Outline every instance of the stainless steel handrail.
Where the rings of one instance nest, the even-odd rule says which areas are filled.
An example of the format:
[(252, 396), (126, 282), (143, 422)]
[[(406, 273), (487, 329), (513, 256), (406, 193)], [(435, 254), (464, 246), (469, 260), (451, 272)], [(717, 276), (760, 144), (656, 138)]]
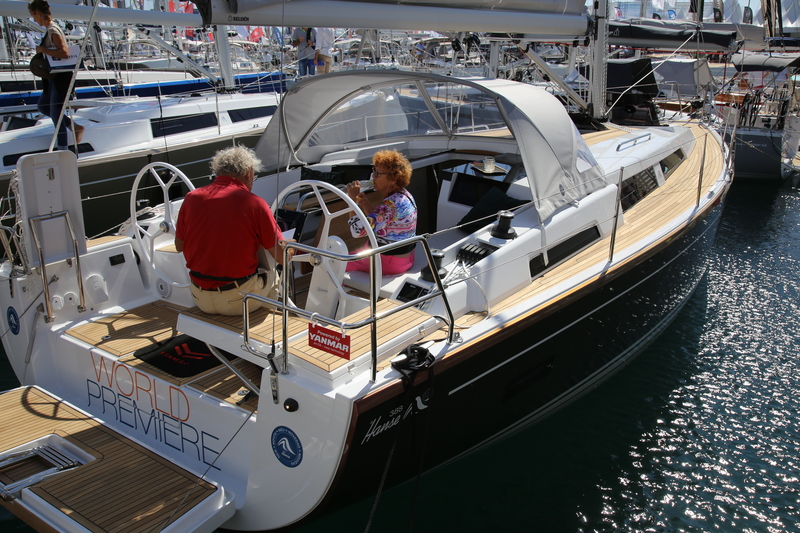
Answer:
[(619, 143), (616, 149), (617, 153), (623, 149), (623, 146), (630, 144), (632, 146), (626, 146), (625, 149), (630, 148), (640, 144), (640, 140), (645, 139), (641, 142), (649, 141), (651, 138), (651, 133), (647, 133), (640, 135), (631, 139), (626, 140)]
[(43, 221), (57, 218), (64, 217), (66, 224), (71, 236), (73, 248), (80, 302), (78, 308), (79, 313), (86, 310), (85, 303), (85, 299), (77, 240), (68, 211), (61, 211), (45, 215), (41, 215), (29, 218), (32, 235), (38, 253), (45, 296), (45, 300), (46, 312), (45, 321), (49, 323), (55, 319), (52, 309), (49, 287), (47, 280), (44, 252), (37, 233), (35, 222)]
[[(375, 382), (377, 375), (377, 336), (375, 326), (378, 321), (401, 311), (437, 297), (441, 297), (447, 314), (448, 324), (448, 342), (454, 342), (454, 317), (446, 295), (442, 281), (438, 274), (429, 244), (425, 236), (418, 236), (413, 238), (385, 245), (353, 255), (336, 254), (319, 248), (294, 242), (286, 242), (284, 248), (284, 264), (288, 264), (288, 249), (293, 249), (306, 252), (302, 255), (294, 255), (295, 260), (309, 259), (314, 254), (336, 260), (348, 262), (369, 257), (371, 261), (370, 280), (370, 317), (357, 322), (347, 323), (306, 310), (287, 303), (288, 280), (286, 276), (282, 279), (283, 287), (282, 302), (251, 293), (245, 294), (243, 305), (243, 349), (254, 355), (270, 360), (275, 355), (262, 352), (252, 346), (249, 333), (250, 325), (249, 314), (247, 310), (247, 301), (252, 299), (272, 306), (281, 311), (283, 317), (282, 340), (283, 359), (280, 371), (283, 375), (288, 373), (288, 320), (290, 312), (304, 319), (343, 330), (357, 329), (368, 325), (372, 328), (371, 335), (371, 382)], [(375, 273), (375, 262), (378, 255), (399, 247), (408, 245), (412, 242), (421, 242), (434, 279), (435, 289), (425, 295), (378, 314), (376, 307), (379, 290)]]

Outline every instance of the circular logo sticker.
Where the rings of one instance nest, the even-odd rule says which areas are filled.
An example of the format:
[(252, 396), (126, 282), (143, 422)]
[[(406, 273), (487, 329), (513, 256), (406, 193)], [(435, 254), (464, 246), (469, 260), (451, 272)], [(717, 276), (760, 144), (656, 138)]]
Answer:
[(273, 452), (281, 463), (288, 467), (293, 468), (299, 465), (302, 460), (303, 451), (302, 446), (298, 437), (290, 428), (283, 426), (279, 426), (273, 431), (271, 441)]
[(16, 311), (13, 307), (9, 307), (7, 311), (7, 322), (9, 326), (10, 330), (14, 335), (18, 335), (20, 328), (20, 324), (19, 317)]

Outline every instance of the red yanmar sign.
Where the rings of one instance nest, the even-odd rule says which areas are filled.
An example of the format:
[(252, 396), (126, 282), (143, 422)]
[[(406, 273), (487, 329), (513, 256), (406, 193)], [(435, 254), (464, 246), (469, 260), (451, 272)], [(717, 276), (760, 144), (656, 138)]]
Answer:
[(310, 347), (319, 349), (350, 361), (350, 336), (329, 329), (315, 324), (309, 324), (308, 335), (308, 342)]

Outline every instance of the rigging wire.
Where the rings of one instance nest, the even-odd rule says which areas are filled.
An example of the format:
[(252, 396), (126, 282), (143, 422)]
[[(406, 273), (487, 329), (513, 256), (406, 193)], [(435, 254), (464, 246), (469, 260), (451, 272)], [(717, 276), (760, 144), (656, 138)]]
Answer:
[(655, 72), (661, 65), (665, 64), (664, 62), (670, 59), (681, 51), (685, 45), (686, 45), (697, 36), (697, 31), (688, 38), (676, 49), (666, 57), (662, 63), (653, 68), (644, 76), (629, 87), (625, 89), (605, 112), (607, 118), (611, 111), (621, 99), (624, 95), (645, 80), (650, 74)]
[[(285, 55), (284, 33), (286, 10), (286, 0), (282, 0), (281, 5), (281, 25), (278, 29), (280, 52), (278, 87), (279, 98), (281, 102), (287, 96), (283, 86), (285, 78)], [(282, 165), (276, 156), (275, 177), (275, 188), (274, 192), (276, 211), (277, 209), (277, 199), (280, 193), (280, 188)], [(281, 276), (294, 276), (294, 268), (290, 258), (288, 263), (282, 265)], [(282, 302), (286, 302), (290, 295), (283, 294), (284, 281), (275, 276), (276, 282), (279, 292), (279, 297)], [(273, 340), (276, 336), (277, 324), (277, 313), (272, 313), (271, 335)], [(279, 127), (276, 148), (279, 157), (281, 152), (280, 148), (284, 129)], [(277, 240), (272, 251), (273, 258), (277, 258), (280, 252)], [(282, 342), (283, 355), (285, 364), (288, 355), (288, 350), (285, 342)], [(275, 113), (279, 112), (283, 120), (283, 114), (280, 103)], [(273, 213), (273, 217), (277, 217), (277, 213)], [(278, 271), (276, 260), (276, 274)], [(296, 298), (296, 295), (292, 294), (291, 296)], [(285, 306), (282, 314), (285, 314)], [(299, 239), (300, 235), (296, 237)]]
[(254, 417), (254, 413), (250, 412), (247, 417), (245, 415), (243, 422), (220, 451), (203, 472), (196, 480), (193, 486), (188, 490), (183, 498), (176, 506), (172, 513), (167, 517), (157, 531), (162, 531), (167, 527), (168, 527), (175, 513), (183, 506), (187, 499), (195, 490), (199, 485), (201, 481), (205, 480), (207, 474), (230, 445), (243, 428), (244, 428), (248, 421)]

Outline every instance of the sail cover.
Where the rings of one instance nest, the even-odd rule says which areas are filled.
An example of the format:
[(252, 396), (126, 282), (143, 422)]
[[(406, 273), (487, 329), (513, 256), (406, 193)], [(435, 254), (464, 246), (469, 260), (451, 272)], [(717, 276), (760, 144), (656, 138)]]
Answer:
[(718, 31), (695, 27), (690, 27), (686, 24), (670, 21), (635, 18), (630, 19), (609, 21), (609, 44), (616, 45), (649, 48), (664, 48), (673, 50), (684, 44), (687, 52), (700, 51), (720, 51), (731, 50), (735, 48), (737, 34), (735, 30), (727, 31)]
[(736, 53), (731, 57), (731, 61), (735, 69), (739, 72), (757, 72), (761, 71), (780, 72), (788, 68), (797, 68), (800, 64), (800, 54), (778, 54), (756, 53)]
[(521, 156), (541, 220), (545, 220), (562, 206), (576, 202), (590, 193), (606, 185), (602, 169), (595, 160), (560, 102), (545, 90), (531, 85), (500, 79), (458, 78), (400, 70), (341, 71), (321, 77), (310, 77), (295, 84), (286, 94), (255, 149), (268, 171), (282, 170), (294, 166), (319, 162), (327, 153), (350, 149), (356, 157), (361, 149), (368, 153), (379, 144), (393, 144), (400, 149), (412, 142), (418, 147), (425, 146), (427, 141), (439, 151), (447, 150), (447, 143), (462, 136), (475, 142), (482, 131), (501, 131), (506, 127), (516, 141), (506, 135), (506, 146), (499, 148)]

